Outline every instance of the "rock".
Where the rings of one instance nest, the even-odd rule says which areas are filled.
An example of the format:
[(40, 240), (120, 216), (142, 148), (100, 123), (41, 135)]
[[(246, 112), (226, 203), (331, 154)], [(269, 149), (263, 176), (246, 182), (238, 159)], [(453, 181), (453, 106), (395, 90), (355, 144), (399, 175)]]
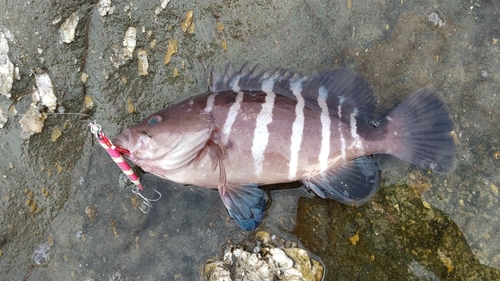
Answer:
[(75, 31), (78, 24), (79, 20), (78, 12), (75, 12), (67, 18), (63, 24), (62, 23), (59, 30), (60, 42), (63, 43), (70, 43), (74, 41), (75, 35)]
[(1, 30), (0, 33), (0, 93), (8, 98), (10, 98), (14, 75), (14, 65), (10, 60), (8, 56), (9, 48), (6, 36)]
[(287, 247), (284, 245), (295, 245), (296, 243), (290, 242), (286, 242), (281, 238), (264, 231), (259, 231), (248, 241), (238, 244), (227, 243), (223, 249), (224, 254), (222, 260), (210, 261), (205, 264), (204, 271), (206, 280), (211, 281), (226, 281), (261, 280), (310, 281), (322, 281), (324, 269), (321, 263), (311, 258), (308, 254), (306, 250), (296, 247)]
[(35, 77), (35, 81), (37, 89), (33, 92), (32, 97), (34, 103), (39, 103), (48, 108), (52, 113), (56, 109), (56, 105), (57, 99), (55, 95), (53, 90), (53, 86), (50, 78), (48, 74), (40, 68), (37, 68)]
[(122, 44), (123, 48), (119, 50), (115, 50), (115, 52), (110, 58), (111, 61), (114, 67), (118, 68), (123, 65), (127, 62), (132, 59), (133, 55), (136, 45), (136, 41), (137, 29), (134, 27), (129, 27), (125, 33)]
[(2, 109), (0, 107), (0, 128), (4, 128), (3, 127), (8, 120), (7, 116), (3, 113)]
[(115, 7), (116, 6), (112, 5), (111, 0), (100, 0), (97, 4), (99, 14), (102, 16), (104, 16), (108, 14), (113, 14)]

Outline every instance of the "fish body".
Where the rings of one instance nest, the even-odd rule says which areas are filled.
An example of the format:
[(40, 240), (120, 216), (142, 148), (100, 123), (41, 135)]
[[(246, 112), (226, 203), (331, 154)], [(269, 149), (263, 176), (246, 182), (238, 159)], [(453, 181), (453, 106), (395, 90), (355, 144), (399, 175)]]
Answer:
[(375, 154), (390, 154), (404, 160), (439, 173), (449, 173), (455, 168), (455, 146), (450, 133), (453, 127), (448, 111), (434, 89), (424, 88), (417, 91), (390, 112), (387, 117), (375, 122), (372, 116), (377, 101), (368, 82), (362, 77), (347, 69), (334, 69), (308, 77), (278, 72), (247, 71), (245, 67), (235, 74), (229, 66), (223, 76), (213, 70), (209, 93), (166, 108), (148, 117), (136, 125), (127, 129), (115, 138), (114, 144), (129, 151), (128, 158), (145, 171), (166, 179), (181, 183), (217, 188), (229, 213), (243, 229), (252, 230), (261, 222), (265, 206), (265, 193), (257, 186), (301, 180), (305, 186), (323, 198), (331, 198), (347, 204), (360, 204), (370, 199), (378, 189), (380, 174), (378, 165), (371, 156)]

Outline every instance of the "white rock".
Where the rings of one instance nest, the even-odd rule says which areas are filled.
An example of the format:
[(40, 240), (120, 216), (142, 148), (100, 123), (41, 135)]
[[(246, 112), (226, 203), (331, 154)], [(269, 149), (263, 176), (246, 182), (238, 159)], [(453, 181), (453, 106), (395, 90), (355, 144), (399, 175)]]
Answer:
[(100, 0), (97, 4), (98, 11), (101, 16), (104, 16), (108, 14), (113, 14), (115, 7), (116, 6), (112, 5), (111, 0)]
[(21, 78), (20, 71), (19, 73), (19, 68), (16, 66), (14, 70), (14, 75), (15, 79), (19, 81)]
[(78, 24), (79, 20), (78, 12), (75, 12), (71, 15), (70, 15), (60, 27), (59, 29), (60, 43), (70, 43), (74, 41), (75, 35), (75, 31)]
[(428, 19), (437, 27), (440, 27), (445, 24), (444, 23), (443, 19), (435, 12), (432, 12), (432, 13), (428, 15)]
[(221, 265), (219, 261), (214, 267), (213, 271), (211, 273), (207, 278), (208, 281), (232, 281), (231, 275), (229, 270), (222, 265)]
[(26, 113), (23, 117), (19, 122), (21, 125), (22, 131), (20, 136), (24, 139), (29, 139), (30, 136), (36, 133), (40, 133), (43, 127), (44, 121), (46, 118), (46, 114), (39, 111), (36, 104), (32, 103), (30, 107)]
[(236, 265), (237, 266), (234, 274), (236, 281), (251, 280), (273, 281), (274, 272), (269, 271), (269, 266), (266, 261), (261, 259), (259, 254), (255, 253), (250, 253), (246, 251), (242, 251), (240, 255), (239, 259)]
[(123, 41), (123, 46), (126, 51), (126, 58), (132, 58), (136, 45), (136, 39), (137, 29), (134, 27), (129, 27), (126, 32)]
[(61, 15), (57, 15), (52, 22), (53, 25), (58, 24), (62, 19)]
[(0, 32), (3, 32), (5, 36), (5, 38), (9, 41), (14, 42), (15, 40), (14, 36), (10, 31), (8, 28), (4, 27), (2, 27), (1, 29), (0, 27)]
[(123, 48), (120, 50), (115, 50), (115, 54), (110, 57), (110, 59), (114, 67), (117, 68), (124, 64), (128, 61), (132, 59), (133, 55), (136, 45), (136, 39), (137, 29), (134, 27), (129, 27), (126, 32), (124, 36), (123, 43), (122, 42)]
[(1, 30), (0, 33), (0, 93), (8, 98), (12, 97), (10, 91), (11, 91), (14, 77), (14, 65), (10, 60), (8, 56), (9, 48), (6, 36)]
[(276, 248), (271, 248), (269, 251), (274, 261), (276, 261), (279, 266), (279, 267), (281, 270), (285, 270), (293, 267), (293, 260), (289, 258), (283, 250)]
[(233, 255), (232, 251), (228, 250), (226, 250), (224, 254), (223, 259), (222, 258), (223, 263), (229, 266), (233, 265)]
[(9, 52), (9, 48), (7, 39), (5, 34), (1, 31), (0, 32), (0, 53), (5, 54), (7, 54)]
[[(233, 244), (224, 246), (224, 254), (222, 260), (208, 262), (205, 266), (205, 273), (208, 281), (225, 281), (229, 280), (240, 281), (258, 280), (261, 281), (271, 280), (294, 281), (306, 281), (322, 280), (324, 271), (322, 265), (317, 261), (311, 259), (306, 251), (302, 249), (294, 247), (290, 248), (281, 248), (283, 239), (276, 236), (272, 240), (266, 239), (271, 237), (269, 233), (257, 233), (254, 240), (249, 241), (254, 243), (249, 247), (248, 241), (243, 243), (243, 245)], [(254, 252), (245, 251), (246, 248), (257, 250)], [(274, 244), (273, 240), (277, 240), (280, 245)], [(219, 273), (214, 275), (214, 271)], [(265, 244), (263, 241), (269, 241)], [(230, 275), (226, 275), (228, 271)]]
[(140, 76), (144, 76), (148, 74), (149, 65), (147, 51), (144, 49), (139, 49), (137, 53), (138, 63), (138, 75)]
[(161, 0), (161, 8), (164, 9), (165, 9), (170, 1), (171, 0)]
[(48, 74), (44, 72), (40, 69), (36, 69), (35, 81), (37, 89), (32, 93), (32, 98), (35, 103), (41, 102), (45, 106), (52, 112), (56, 109), (56, 105), (57, 99), (54, 93), (52, 83), (50, 78)]
[(7, 116), (3, 113), (2, 109), (0, 107), (0, 128), (4, 128), (3, 127), (8, 120)]
[(171, 0), (160, 0), (160, 6), (155, 9), (155, 15), (159, 15), (167, 6), (170, 1)]

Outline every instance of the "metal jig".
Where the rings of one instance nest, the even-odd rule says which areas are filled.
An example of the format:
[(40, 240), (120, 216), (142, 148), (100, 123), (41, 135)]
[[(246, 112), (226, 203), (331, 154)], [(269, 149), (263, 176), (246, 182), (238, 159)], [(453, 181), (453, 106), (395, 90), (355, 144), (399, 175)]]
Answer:
[(140, 192), (144, 190), (143, 186), (140, 182), (139, 177), (135, 174), (131, 168), (121, 155), (123, 153), (129, 153), (128, 150), (118, 148), (112, 144), (108, 137), (103, 134), (101, 126), (94, 121), (94, 122), (89, 123), (90, 130), (92, 134), (96, 137), (101, 146), (105, 149), (112, 159), (119, 167), (135, 186), (132, 190), (133, 193), (138, 195), (142, 199), (142, 203), (148, 208), (139, 207), (143, 213), (148, 213), (152, 206), (151, 202), (158, 201), (161, 197), (161, 193), (156, 190), (153, 190), (160, 196), (155, 199), (150, 199), (143, 196)]

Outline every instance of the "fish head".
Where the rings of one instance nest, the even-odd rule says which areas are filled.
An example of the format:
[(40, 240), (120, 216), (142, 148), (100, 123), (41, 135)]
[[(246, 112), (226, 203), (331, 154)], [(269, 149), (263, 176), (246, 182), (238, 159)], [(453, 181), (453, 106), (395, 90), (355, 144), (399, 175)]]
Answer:
[(124, 151), (128, 151), (125, 156), (144, 170), (165, 178), (167, 174), (180, 169), (192, 162), (203, 148), (211, 137), (211, 133), (214, 127), (213, 120), (210, 116), (202, 112), (179, 112), (173, 108), (167, 108), (149, 116), (134, 126), (128, 128), (116, 136), (113, 140), (114, 145)]

